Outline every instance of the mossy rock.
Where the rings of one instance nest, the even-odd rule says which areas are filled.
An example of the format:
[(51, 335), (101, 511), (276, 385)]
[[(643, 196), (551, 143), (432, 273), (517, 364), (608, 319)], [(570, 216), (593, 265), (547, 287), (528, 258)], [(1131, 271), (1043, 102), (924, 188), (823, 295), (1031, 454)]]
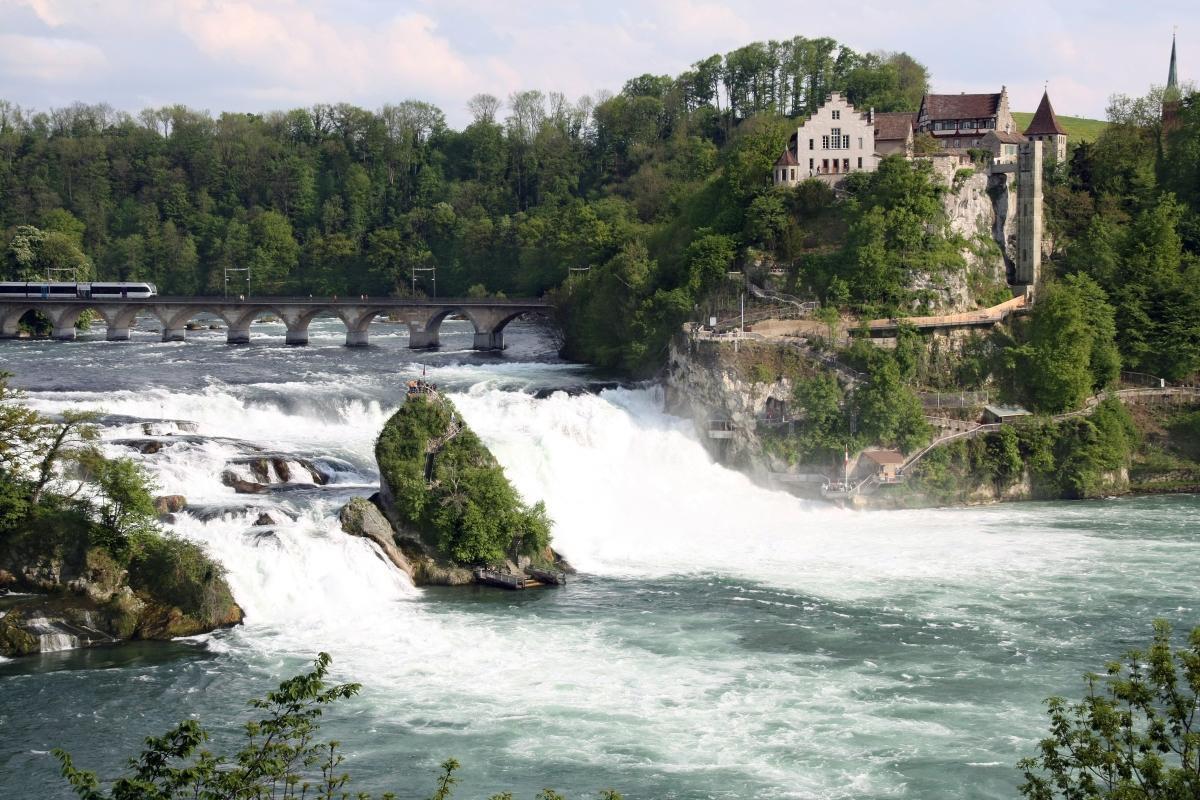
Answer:
[(497, 564), (517, 555), (534, 553), (549, 545), (551, 523), (541, 502), (529, 507), (524, 503), (489, 450), (469, 428), (450, 400), (436, 393), (413, 393), (384, 426), (375, 446), (381, 479), (381, 503), (395, 529), (414, 532), (434, 550), (437, 556), (458, 565)]
[(24, 621), (23, 615), (20, 611), (12, 610), (0, 618), (0, 655), (9, 658), (35, 654), (40, 652), (40, 638), (20, 627)]

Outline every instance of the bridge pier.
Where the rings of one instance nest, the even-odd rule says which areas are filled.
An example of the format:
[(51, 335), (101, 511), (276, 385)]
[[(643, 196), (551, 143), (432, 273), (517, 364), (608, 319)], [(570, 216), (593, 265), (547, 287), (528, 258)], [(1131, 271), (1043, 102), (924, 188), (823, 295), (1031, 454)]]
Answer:
[(249, 342), (252, 322), (267, 312), (282, 319), (287, 328), (286, 341), (290, 346), (309, 344), (309, 323), (320, 314), (337, 316), (346, 326), (346, 346), (357, 347), (368, 346), (370, 322), (381, 314), (408, 324), (410, 349), (428, 349), (440, 347), (440, 324), (449, 317), (468, 319), (474, 328), (472, 347), (483, 352), (504, 350), (503, 330), (508, 323), (526, 313), (545, 313), (550, 306), (543, 301), (476, 298), (414, 299), (386, 298), (369, 302), (361, 296), (358, 302), (305, 298), (257, 298), (253, 301), (203, 297), (128, 299), (70, 298), (65, 299), (0, 297), (0, 338), (19, 337), (19, 321), (24, 314), (33, 310), (49, 321), (52, 338), (63, 340), (76, 339), (76, 325), (82, 313), (92, 310), (106, 322), (105, 338), (110, 341), (129, 341), (139, 315), (152, 314), (159, 322), (163, 342), (186, 341), (187, 324), (197, 315), (214, 315), (225, 321), (227, 329), (226, 341), (233, 344)]
[(409, 330), (410, 338), (409, 349), (434, 349), (440, 346), (439, 338), (437, 329), (429, 330), (422, 326), (416, 323), (409, 323)]
[(494, 331), (476, 332), (474, 336), (473, 349), (480, 351), (498, 351), (504, 349), (503, 336), (503, 329)]

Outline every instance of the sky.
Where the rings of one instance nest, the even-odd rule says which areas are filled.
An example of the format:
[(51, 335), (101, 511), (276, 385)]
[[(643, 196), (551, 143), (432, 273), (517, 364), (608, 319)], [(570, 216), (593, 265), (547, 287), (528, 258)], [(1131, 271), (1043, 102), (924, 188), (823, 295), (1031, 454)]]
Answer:
[(829, 36), (859, 51), (904, 50), (929, 67), (935, 92), (994, 92), (1007, 85), (1012, 110), (1034, 111), (1046, 84), (1058, 114), (1102, 118), (1110, 94), (1140, 94), (1166, 80), (1172, 31), (1178, 26), (1180, 81), (1200, 79), (1200, 2), (1152, 0), (1137, 3), (1064, 0), (932, 3), (927, 0), (743, 2), (723, 0), (139, 0), (0, 0), (0, 98), (38, 111), (75, 102), (106, 102), (126, 112), (178, 103), (211, 111), (265, 111), (329, 102), (347, 102), (370, 108), (411, 98), (438, 104), (454, 128), (469, 123), (466, 100), (482, 91), (504, 98), (524, 88), (563, 92), (570, 98), (620, 89), (626, 79), (645, 73), (677, 75), (695, 61), (758, 40)]

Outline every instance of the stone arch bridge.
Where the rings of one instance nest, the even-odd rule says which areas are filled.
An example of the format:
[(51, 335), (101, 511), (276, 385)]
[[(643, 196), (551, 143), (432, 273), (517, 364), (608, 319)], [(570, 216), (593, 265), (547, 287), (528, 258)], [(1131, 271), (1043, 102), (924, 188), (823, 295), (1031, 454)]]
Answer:
[(143, 299), (78, 299), (0, 298), (0, 338), (17, 338), (19, 321), (29, 310), (41, 313), (52, 323), (54, 339), (74, 340), (79, 319), (85, 310), (92, 310), (106, 322), (108, 341), (128, 340), (137, 316), (150, 315), (160, 321), (163, 341), (184, 341), (188, 323), (201, 314), (210, 314), (226, 322), (228, 343), (249, 343), (251, 323), (264, 316), (278, 317), (287, 326), (286, 343), (292, 345), (307, 345), (311, 320), (323, 315), (339, 318), (347, 328), (346, 346), (367, 346), (370, 322), (382, 315), (408, 324), (411, 349), (437, 348), (440, 324), (452, 314), (467, 319), (474, 327), (473, 350), (503, 350), (503, 331), (510, 322), (525, 315), (552, 317), (553, 309), (549, 302), (529, 299), (427, 299), (251, 298), (243, 300), (211, 297), (157, 298)]

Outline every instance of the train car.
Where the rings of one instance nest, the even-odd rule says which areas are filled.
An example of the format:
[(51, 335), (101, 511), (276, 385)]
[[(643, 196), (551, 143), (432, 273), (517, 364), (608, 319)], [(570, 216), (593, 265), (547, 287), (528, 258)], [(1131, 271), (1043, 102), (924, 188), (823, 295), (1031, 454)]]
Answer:
[(105, 299), (146, 299), (157, 296), (156, 285), (149, 283), (113, 282), (115, 283), (101, 283), (79, 284), (81, 297), (87, 297)]
[(40, 299), (44, 300), (59, 299), (147, 299), (157, 296), (157, 288), (153, 283), (133, 282), (79, 283), (55, 282), (0, 282), (0, 299), (13, 298)]

